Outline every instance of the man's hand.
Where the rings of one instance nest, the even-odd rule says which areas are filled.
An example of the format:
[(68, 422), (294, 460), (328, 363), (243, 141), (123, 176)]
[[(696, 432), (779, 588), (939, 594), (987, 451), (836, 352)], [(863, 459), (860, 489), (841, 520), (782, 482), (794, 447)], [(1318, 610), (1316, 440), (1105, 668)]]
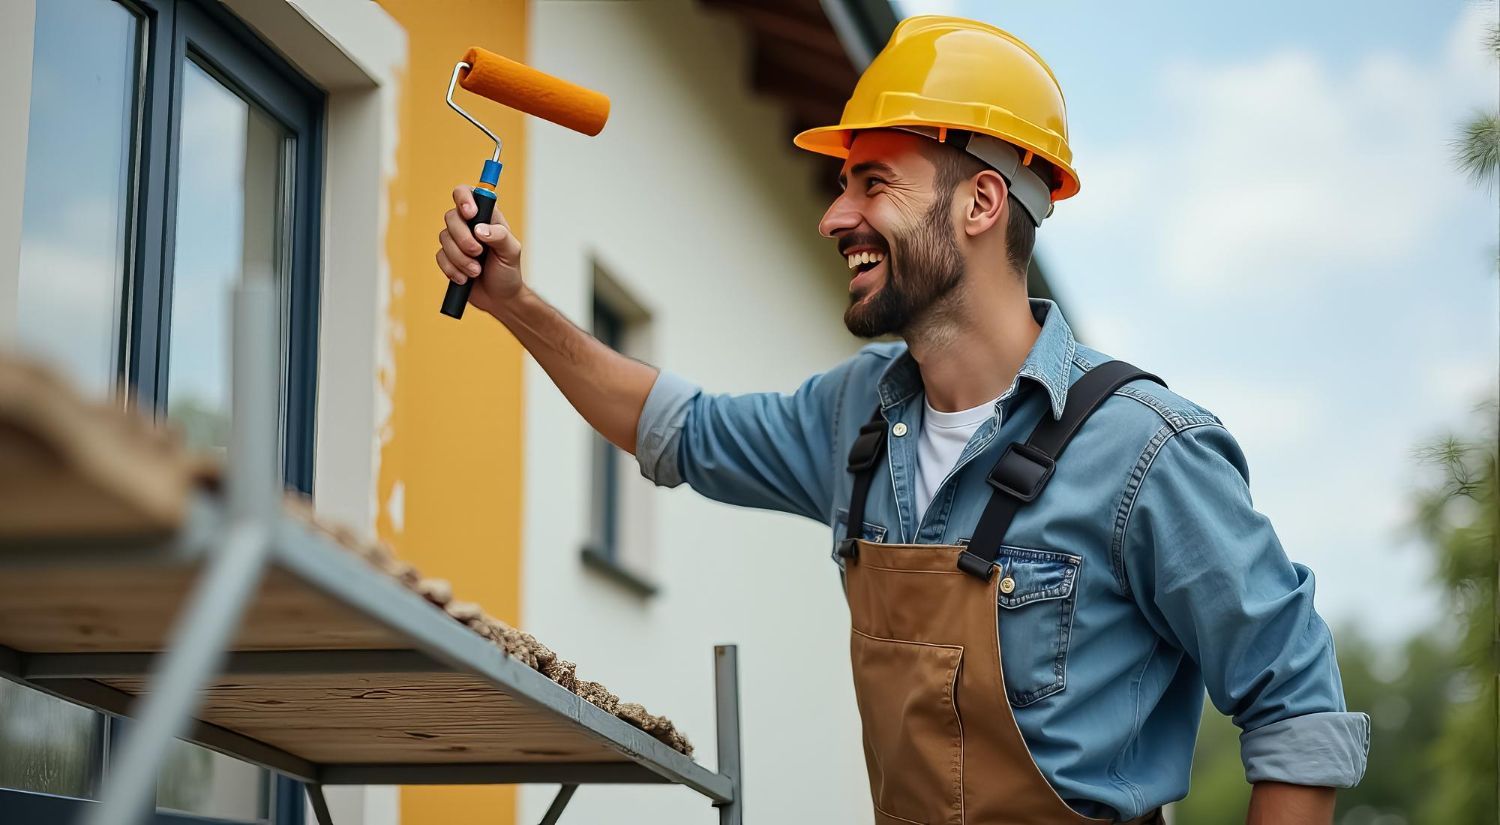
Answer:
[(1335, 808), (1335, 788), (1304, 786), (1274, 782), (1260, 782), (1254, 784), (1247, 819), (1247, 825), (1329, 825), (1332, 821)]
[[(511, 232), (502, 213), (496, 207), (489, 224), (477, 226), (473, 234), (466, 223), (477, 213), (471, 187), (461, 185), (454, 189), (452, 195), (455, 207), (444, 214), (445, 227), (439, 234), (440, 248), (436, 256), (438, 266), (451, 281), (461, 285), (471, 278), (479, 278), (468, 298), (472, 305), (495, 316), (501, 306), (516, 297), (524, 285), (520, 267), (521, 243)], [(477, 259), (486, 246), (490, 249), (481, 272)]]

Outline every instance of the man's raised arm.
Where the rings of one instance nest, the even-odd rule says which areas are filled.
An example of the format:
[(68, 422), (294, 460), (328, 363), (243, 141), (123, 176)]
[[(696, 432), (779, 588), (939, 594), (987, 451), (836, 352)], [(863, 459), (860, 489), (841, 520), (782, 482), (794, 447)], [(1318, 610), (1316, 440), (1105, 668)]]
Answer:
[[(455, 207), (444, 215), (445, 227), (439, 235), (438, 266), (448, 278), (459, 285), (478, 275), (469, 301), (504, 324), (541, 366), (583, 418), (613, 444), (632, 454), (636, 453), (636, 431), (640, 414), (658, 374), (657, 369), (618, 353), (570, 321), (525, 284), (520, 267), (521, 245), (498, 210), (492, 216), (493, 223), (470, 232), (466, 221), (476, 213), (470, 187), (460, 186), (453, 191)], [(482, 275), (476, 257), (487, 247)]]

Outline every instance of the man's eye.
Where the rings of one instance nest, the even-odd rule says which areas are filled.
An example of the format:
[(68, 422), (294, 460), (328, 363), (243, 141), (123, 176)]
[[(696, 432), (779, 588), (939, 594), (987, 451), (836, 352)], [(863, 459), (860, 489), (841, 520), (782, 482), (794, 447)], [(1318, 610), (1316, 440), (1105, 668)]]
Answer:
[(876, 186), (885, 184), (884, 180), (880, 178), (871, 176), (873, 177), (868, 178), (866, 184), (866, 190), (869, 191)]

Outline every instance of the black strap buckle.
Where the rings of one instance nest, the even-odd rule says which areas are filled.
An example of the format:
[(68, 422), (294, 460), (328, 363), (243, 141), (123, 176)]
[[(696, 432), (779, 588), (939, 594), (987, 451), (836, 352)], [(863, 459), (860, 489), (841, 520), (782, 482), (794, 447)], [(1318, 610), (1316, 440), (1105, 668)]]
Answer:
[(841, 558), (848, 560), (856, 560), (858, 555), (857, 539), (847, 538), (840, 541), (837, 546), (837, 555)]
[(992, 487), (1023, 502), (1031, 502), (1040, 494), (1055, 470), (1055, 462), (1050, 456), (1029, 444), (1022, 442), (1013, 442), (1007, 448), (990, 472), (987, 480)]
[(970, 551), (966, 550), (959, 555), (957, 562), (957, 567), (964, 572), (974, 576), (983, 581), (988, 581), (996, 567), (993, 561), (988, 561)]
[(884, 420), (867, 422), (860, 429), (860, 434), (852, 444), (848, 459), (848, 471), (857, 474), (872, 469), (877, 463), (885, 437), (886, 427)]

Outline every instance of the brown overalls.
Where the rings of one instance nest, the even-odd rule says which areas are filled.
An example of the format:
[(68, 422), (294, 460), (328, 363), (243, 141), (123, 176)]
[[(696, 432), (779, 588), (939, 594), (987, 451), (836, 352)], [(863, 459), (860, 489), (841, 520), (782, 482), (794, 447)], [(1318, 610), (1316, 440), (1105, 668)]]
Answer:
[[(848, 468), (856, 475), (849, 513), (849, 537), (840, 546), (851, 618), (851, 659), (876, 825), (1079, 825), (1108, 822), (1077, 814), (1061, 799), (1037, 767), (1015, 721), (1004, 684), (998, 624), (998, 593), (1015, 585), (1010, 577), (993, 575), (1001, 540), (1017, 510), (1040, 494), (1063, 447), (1096, 406), (1127, 381), (1150, 376), (1120, 361), (1093, 368), (1074, 384), (1061, 419), (1045, 416), (1025, 444), (1012, 444), (989, 475), (995, 491), (968, 546), (883, 544), (860, 539), (865, 499), (885, 444), (885, 421), (878, 409), (851, 449)], [(1143, 824), (1161, 822), (1158, 810), (1130, 822)]]

